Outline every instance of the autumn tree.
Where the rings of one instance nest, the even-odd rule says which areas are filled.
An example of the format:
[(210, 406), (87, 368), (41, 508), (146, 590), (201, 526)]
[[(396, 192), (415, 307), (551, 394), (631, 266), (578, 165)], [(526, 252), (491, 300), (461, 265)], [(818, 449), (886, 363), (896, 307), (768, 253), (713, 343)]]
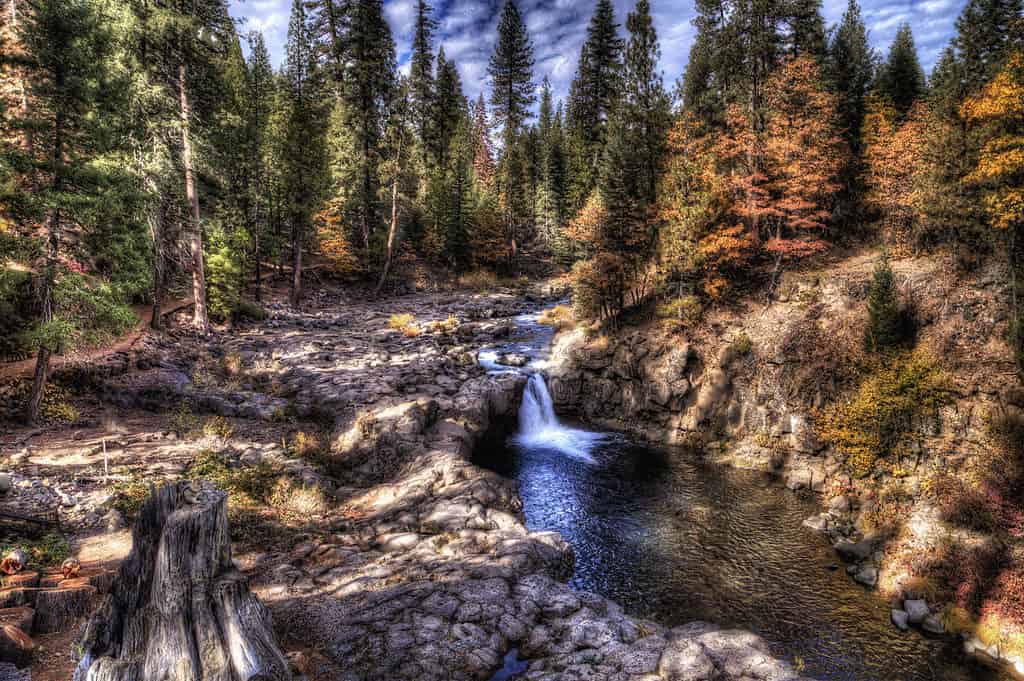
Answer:
[(1020, 371), (1024, 372), (1024, 319), (1018, 303), (1021, 233), (1024, 228), (1024, 52), (1014, 52), (992, 81), (964, 103), (962, 111), (964, 118), (972, 125), (981, 128), (984, 141), (976, 167), (965, 181), (980, 187), (990, 226), (1005, 236), (1011, 281), (1013, 341)]
[[(921, 215), (918, 193), (921, 175), (920, 160), (925, 152), (928, 110), (923, 103), (914, 104), (905, 121), (901, 121), (895, 107), (886, 100), (874, 98), (869, 102), (863, 130), (864, 152), (864, 178), (867, 189), (867, 203), (880, 213), (886, 238), (889, 243), (902, 249), (913, 246)], [(914, 158), (919, 162), (907, 162)]]

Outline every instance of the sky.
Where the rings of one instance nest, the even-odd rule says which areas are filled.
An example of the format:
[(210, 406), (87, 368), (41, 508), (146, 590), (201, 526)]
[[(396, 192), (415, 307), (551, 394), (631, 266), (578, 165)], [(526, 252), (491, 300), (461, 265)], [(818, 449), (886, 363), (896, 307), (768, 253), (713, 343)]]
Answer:
[[(548, 76), (557, 98), (565, 98), (596, 0), (518, 0), (534, 45), (536, 83)], [(435, 0), (429, 3), (438, 26), (434, 47), (443, 44), (447, 57), (457, 62), (467, 96), (474, 99), (486, 85), (486, 68), (495, 39), (498, 17), (504, 0)], [(906, 22), (911, 25), (922, 64), (928, 73), (953, 34), (955, 20), (967, 0), (859, 0), (872, 45), (884, 56), (900, 24)], [(662, 50), (661, 66), (666, 84), (670, 89), (683, 72), (695, 34), (692, 19), (695, 13), (693, 0), (651, 0), (652, 11)], [(263, 32), (274, 64), (281, 65), (292, 0), (230, 0), (232, 16), (244, 21), (239, 31), (258, 30)], [(417, 0), (384, 0), (385, 12), (395, 40), (400, 67), (407, 73)], [(824, 13), (827, 25), (838, 23), (848, 0), (824, 0)], [(636, 0), (614, 0), (617, 21), (623, 34), (626, 16)]]

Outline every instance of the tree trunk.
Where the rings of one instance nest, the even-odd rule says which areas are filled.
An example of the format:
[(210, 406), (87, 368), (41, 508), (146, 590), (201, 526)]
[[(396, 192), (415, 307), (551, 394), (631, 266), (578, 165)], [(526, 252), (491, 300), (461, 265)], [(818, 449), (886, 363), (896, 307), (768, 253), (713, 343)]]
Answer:
[[(159, 205), (149, 216), (151, 236), (153, 243), (153, 302), (150, 326), (154, 330), (158, 331), (163, 328), (162, 309), (164, 294), (164, 267), (165, 263), (164, 244), (164, 225), (166, 204), (161, 196)], [(155, 187), (150, 180), (151, 189), (155, 194), (159, 195)]]
[[(53, 321), (53, 303), (59, 243), (60, 213), (58, 206), (51, 209), (47, 222), (47, 250), (42, 283), (42, 324), (47, 324)], [(29, 396), (26, 417), (31, 424), (38, 419), (49, 370), (49, 362), (53, 349), (41, 344), (38, 350), (32, 386)], [(63, 172), (64, 111), (58, 108), (54, 120), (54, 136), (51, 162), (53, 168), (52, 191), (55, 196), (62, 190)], [(62, 68), (58, 68), (55, 75), (54, 86), (59, 93), (64, 90), (65, 76)]]
[(392, 187), (392, 204), (391, 219), (386, 249), (386, 258), (381, 276), (375, 291), (375, 295), (379, 295), (383, 288), (392, 262), (394, 245), (397, 228), (398, 206), (398, 176), (396, 172)]
[(295, 216), (292, 217), (292, 241), (293, 271), (290, 300), (292, 307), (298, 308), (301, 299), (302, 291), (302, 234), (301, 225), (302, 221)]
[(259, 231), (257, 225), (257, 230), (254, 234), (254, 248), (255, 270), (255, 290), (254, 295), (257, 302), (262, 301), (262, 283), (261, 260), (262, 255), (260, 245)]
[(191, 114), (187, 88), (186, 64), (179, 64), (178, 83), (180, 102), (180, 116), (182, 128), (182, 162), (184, 167), (186, 195), (190, 206), (189, 248), (192, 260), (194, 313), (193, 318), (193, 325), (202, 334), (209, 333), (209, 324), (206, 300), (204, 262), (199, 203), (195, 180), (190, 134), (189, 130)]
[(141, 510), (133, 530), (133, 549), (119, 570), (112, 592), (86, 625), (76, 650), (80, 656), (73, 681), (140, 681), (147, 679), (166, 681), (289, 681), (292, 675), (274, 638), (268, 611), (249, 590), (247, 580), (232, 564), (225, 494), (207, 484), (180, 481), (154, 491)]

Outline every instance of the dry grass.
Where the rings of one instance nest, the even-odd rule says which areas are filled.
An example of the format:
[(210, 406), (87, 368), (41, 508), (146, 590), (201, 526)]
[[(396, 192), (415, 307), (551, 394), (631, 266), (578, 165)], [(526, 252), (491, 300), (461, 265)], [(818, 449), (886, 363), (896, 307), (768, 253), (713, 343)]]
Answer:
[(544, 311), (538, 319), (539, 323), (544, 325), (553, 326), (558, 332), (572, 328), (575, 324), (575, 316), (571, 307), (563, 305), (559, 305)]

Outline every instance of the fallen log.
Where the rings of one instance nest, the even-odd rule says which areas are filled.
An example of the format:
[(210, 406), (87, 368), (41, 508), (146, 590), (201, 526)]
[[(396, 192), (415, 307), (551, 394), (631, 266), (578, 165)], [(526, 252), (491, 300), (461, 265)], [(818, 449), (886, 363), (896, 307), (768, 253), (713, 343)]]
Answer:
[(249, 589), (247, 578), (235, 569), (231, 559), (225, 494), (209, 485), (173, 482), (152, 493), (140, 511), (133, 530), (133, 549), (119, 570), (112, 589), (97, 612), (88, 621), (76, 651), (80, 657), (73, 681), (290, 681), (290, 670), (273, 636), (269, 613)]

